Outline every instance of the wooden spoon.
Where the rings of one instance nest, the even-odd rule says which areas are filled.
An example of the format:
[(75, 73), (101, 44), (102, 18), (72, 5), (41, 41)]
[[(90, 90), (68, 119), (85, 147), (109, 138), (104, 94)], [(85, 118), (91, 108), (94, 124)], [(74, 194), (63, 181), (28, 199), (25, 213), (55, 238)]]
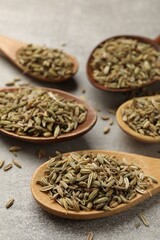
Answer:
[[(118, 109), (116, 113), (116, 118), (119, 125), (124, 132), (128, 134), (134, 138), (139, 141), (151, 143), (157, 143), (159, 142), (160, 144), (160, 136), (155, 136), (155, 137), (144, 135), (141, 134), (135, 131), (129, 127), (129, 125), (124, 122), (122, 118), (122, 113), (124, 109), (128, 107), (132, 104), (133, 100), (128, 100), (130, 101), (127, 101), (121, 105)], [(146, 98), (151, 99), (155, 98), (155, 99), (159, 96), (148, 96), (150, 97), (146, 96), (148, 97), (140, 97), (142, 98)], [(139, 97), (138, 99), (140, 99)]]
[[(98, 211), (94, 210), (90, 211), (83, 211), (77, 212), (68, 210), (68, 211), (52, 200), (49, 197), (46, 193), (40, 191), (41, 186), (35, 183), (39, 180), (44, 176), (44, 171), (47, 167), (48, 162), (46, 162), (38, 168), (35, 172), (32, 177), (31, 184), (31, 189), (33, 196), (38, 203), (39, 203), (41, 207), (50, 213), (54, 214), (61, 217), (73, 219), (91, 219), (109, 216), (115, 214), (119, 213), (128, 209), (150, 197), (160, 191), (160, 175), (159, 173), (160, 163), (159, 159), (144, 156), (133, 154), (121, 152), (112, 151), (98, 150), (86, 150), (84, 151), (78, 151), (78, 153), (82, 152), (85, 153), (89, 152), (98, 153), (102, 153), (106, 154), (110, 156), (113, 155), (117, 157), (117, 158), (121, 160), (124, 158), (126, 158), (128, 162), (132, 162), (138, 165), (146, 174), (154, 177), (158, 182), (158, 184), (154, 184), (154, 187), (144, 194), (143, 195), (139, 194), (127, 204), (121, 204), (117, 207), (110, 211)], [(70, 153), (66, 153), (66, 155), (68, 154)]]
[(151, 85), (153, 83), (157, 81), (158, 80), (149, 79), (151, 80), (141, 86), (126, 88), (112, 88), (104, 86), (100, 84), (94, 79), (93, 72), (92, 68), (90, 64), (93, 59), (93, 57), (92, 56), (94, 51), (102, 44), (108, 40), (120, 38), (134, 39), (139, 41), (140, 42), (146, 43), (151, 45), (155, 50), (160, 51), (160, 45), (159, 47), (160, 41), (160, 37), (159, 35), (156, 39), (152, 40), (148, 38), (139, 36), (132, 36), (126, 35), (122, 35), (120, 36), (112, 37), (105, 40), (100, 43), (95, 47), (91, 53), (87, 62), (87, 72), (88, 78), (92, 85), (97, 88), (105, 91), (118, 92), (126, 92), (131, 91), (135, 89), (141, 88), (145, 86)]
[[(16, 40), (4, 36), (0, 36), (0, 50), (4, 55), (7, 58), (16, 66), (20, 69), (20, 70), (25, 71), (24, 67), (18, 63), (16, 55), (17, 51), (21, 48), (27, 46), (27, 43), (26, 43)], [(51, 79), (42, 77), (42, 76), (35, 75), (29, 72), (25, 72), (25, 74), (29, 75), (34, 78), (39, 80), (45, 82), (57, 83), (69, 80), (69, 79), (75, 75), (78, 70), (78, 63), (76, 59), (76, 58), (66, 53), (65, 53), (70, 59), (73, 63), (74, 67), (73, 68), (73, 75), (69, 77), (65, 78), (65, 77)]]
[[(7, 131), (1, 128), (0, 127), (0, 132), (1, 132), (11, 137), (30, 142), (42, 143), (55, 142), (59, 142), (69, 140), (80, 136), (84, 134), (90, 130), (95, 124), (97, 120), (97, 116), (95, 110), (89, 105), (84, 101), (75, 96), (63, 91), (57, 89), (47, 88), (41, 88), (47, 91), (51, 92), (55, 94), (58, 94), (59, 96), (69, 100), (73, 100), (77, 102), (78, 103), (83, 104), (86, 108), (88, 112), (87, 115), (86, 120), (81, 124), (74, 130), (70, 132), (66, 133), (64, 133), (55, 138), (56, 137), (50, 136), (52, 137), (39, 137), (25, 136), (21, 136), (15, 133)], [(0, 88), (0, 92), (13, 92), (18, 88), (2, 88), (1, 90)]]

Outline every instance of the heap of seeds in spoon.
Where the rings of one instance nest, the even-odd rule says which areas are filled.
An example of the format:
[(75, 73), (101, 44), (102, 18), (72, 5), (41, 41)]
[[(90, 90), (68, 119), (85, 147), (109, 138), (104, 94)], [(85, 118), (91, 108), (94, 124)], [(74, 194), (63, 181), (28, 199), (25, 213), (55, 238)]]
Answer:
[(124, 122), (132, 129), (140, 134), (154, 137), (156, 136), (160, 136), (160, 96), (155, 97), (151, 98), (135, 98), (129, 106), (124, 109), (123, 108), (122, 117)]
[(25, 47), (21, 48), (17, 51), (17, 62), (24, 68), (24, 72), (30, 73), (36, 76), (39, 76), (48, 79), (57, 79), (68, 78), (72, 76), (74, 72), (74, 67), (73, 63), (69, 57), (62, 50), (56, 49), (52, 49), (31, 44), (30, 44)]
[(0, 128), (5, 130), (11, 132), (24, 136), (45, 137), (56, 137), (62, 134), (70, 132), (78, 127), (78, 126), (85, 121), (87, 115), (87, 111), (86, 107), (76, 101), (63, 98), (58, 95), (41, 88), (19, 88), (12, 91), (0, 92)]
[(118, 38), (116, 39), (111, 39), (106, 41), (96, 48), (92, 55), (91, 62), (90, 64), (92, 69), (92, 74), (95, 80), (100, 84), (106, 87), (113, 88), (132, 88), (140, 86), (149, 82), (153, 80), (160, 80), (160, 52), (156, 51), (151, 45), (144, 43), (138, 41), (133, 39)]
[(110, 156), (106, 154), (98, 153), (74, 153), (64, 154), (57, 153), (59, 154), (50, 160), (42, 178), (36, 182), (41, 185), (40, 191), (44, 192), (48, 192), (49, 196), (67, 210), (79, 211), (82, 210), (102, 210), (106, 211), (116, 207), (122, 203), (127, 203), (137, 196), (138, 193), (142, 194), (146, 192), (146, 190), (153, 186), (153, 183), (158, 183), (155, 179), (145, 174), (137, 165), (125, 162), (128, 160), (121, 160), (114, 156)]

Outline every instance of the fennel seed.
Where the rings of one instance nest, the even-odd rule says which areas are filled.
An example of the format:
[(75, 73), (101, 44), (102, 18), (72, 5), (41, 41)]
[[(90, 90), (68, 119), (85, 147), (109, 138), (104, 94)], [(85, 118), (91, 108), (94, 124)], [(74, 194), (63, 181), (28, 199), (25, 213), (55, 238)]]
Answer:
[(149, 227), (149, 222), (145, 215), (141, 213), (140, 212), (139, 216), (145, 226)]
[(62, 154), (58, 152), (56, 156), (51, 158), (48, 163), (43, 175), (42, 178), (37, 180), (37, 184), (41, 185), (40, 191), (47, 194), (59, 204), (67, 210), (75, 211), (79, 212), (81, 210), (87, 211), (94, 210), (113, 211), (111, 210), (121, 204), (127, 204), (139, 194), (143, 194), (151, 188), (152, 188), (155, 182), (149, 176), (145, 174), (141, 168), (133, 163), (126, 164), (123, 159), (119, 159), (115, 156), (109, 154), (86, 152), (85, 151), (78, 153), (74, 152), (66, 154)]
[(14, 158), (13, 163), (13, 164), (19, 168), (22, 168), (21, 164), (16, 160)]
[(12, 165), (14, 164), (10, 163), (6, 165), (5, 165), (3, 169), (5, 171), (11, 170), (10, 169), (14, 166)]
[(14, 199), (12, 198), (8, 200), (5, 206), (7, 210), (9, 208), (13, 205), (14, 202)]
[(14, 152), (21, 151), (21, 147), (19, 146), (13, 146), (9, 148), (9, 150), (10, 152)]
[(5, 162), (4, 160), (0, 160), (0, 168), (2, 168)]

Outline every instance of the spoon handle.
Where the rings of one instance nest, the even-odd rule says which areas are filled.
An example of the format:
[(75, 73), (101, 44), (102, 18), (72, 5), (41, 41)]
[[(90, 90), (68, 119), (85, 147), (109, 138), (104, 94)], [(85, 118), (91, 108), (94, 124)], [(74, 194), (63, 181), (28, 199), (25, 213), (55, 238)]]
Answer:
[(20, 41), (12, 39), (13, 38), (9, 38), (4, 36), (0, 36), (0, 51), (8, 58), (12, 61), (14, 62), (16, 59), (16, 54), (17, 50), (25, 45), (26, 45), (26, 44)]

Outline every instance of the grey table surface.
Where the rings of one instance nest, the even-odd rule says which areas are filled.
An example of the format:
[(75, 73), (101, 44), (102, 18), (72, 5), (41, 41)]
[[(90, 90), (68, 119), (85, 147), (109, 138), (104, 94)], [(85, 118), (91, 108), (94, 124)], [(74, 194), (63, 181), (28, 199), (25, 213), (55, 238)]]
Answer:
[[(64, 50), (77, 57), (80, 64), (80, 68), (74, 79), (62, 84), (44, 84), (24, 75), (2, 56), (0, 56), (0, 87), (4, 87), (5, 83), (16, 77), (20, 77), (23, 82), (38, 86), (57, 88), (69, 92), (78, 96), (82, 95), (82, 89), (86, 88), (85, 98), (88, 103), (94, 107), (100, 109), (102, 114), (106, 114), (109, 108), (115, 109), (128, 98), (128, 94), (103, 92), (93, 87), (87, 79), (86, 72), (86, 61), (92, 49), (101, 41), (109, 37), (117, 35), (126, 34), (139, 35), (154, 38), (160, 33), (160, 0), (97, 0), (30, 0), (26, 1), (16, 0), (0, 0), (0, 34), (31, 43), (44, 44), (50, 47), (56, 47), (61, 48), (64, 42), (66, 45)], [(81, 137), (67, 142), (51, 144), (41, 145), (23, 142), (0, 135), (0, 159), (4, 159), (7, 165), (15, 157), (9, 151), (9, 147), (13, 145), (18, 145), (22, 146), (22, 151), (18, 153), (17, 159), (22, 163), (22, 169), (14, 168), (7, 172), (0, 170), (0, 240), (26, 240), (30, 239), (37, 240), (48, 239), (46, 240), (86, 239), (89, 231), (93, 231), (94, 239), (104, 240), (105, 239), (111, 240), (115, 239), (126, 240), (160, 239), (160, 196), (159, 194), (127, 211), (123, 213), (109, 217), (99, 219), (82, 221), (76, 220), (63, 219), (47, 213), (36, 203), (32, 196), (30, 189), (30, 182), (32, 175), (38, 166), (39, 166), (48, 159), (37, 159), (34, 152), (39, 149), (43, 149), (47, 152), (48, 156), (53, 156), (56, 150), (63, 152), (73, 151), (83, 149), (101, 149), (122, 151), (160, 158), (160, 145), (137, 142), (125, 134), (118, 126), (116, 122), (115, 115), (108, 113), (113, 121), (110, 133), (106, 135), (103, 134), (103, 129), (107, 123), (98, 118), (97, 123), (91, 131)], [(139, 213), (144, 213), (150, 223), (149, 227), (144, 226), (139, 217)], [(5, 207), (5, 203), (11, 196), (16, 200), (14, 204), (8, 211)], [(151, 87), (152, 90), (160, 90), (160, 84), (158, 83)], [(141, 227), (136, 228), (135, 224), (139, 222)]]

